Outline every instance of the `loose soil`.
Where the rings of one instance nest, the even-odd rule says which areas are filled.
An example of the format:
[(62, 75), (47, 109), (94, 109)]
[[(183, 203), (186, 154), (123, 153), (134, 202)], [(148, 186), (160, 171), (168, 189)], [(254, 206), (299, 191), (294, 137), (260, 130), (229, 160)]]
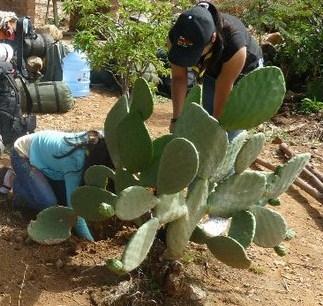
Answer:
[[(265, 249), (254, 246), (247, 250), (254, 263), (249, 270), (240, 270), (231, 268), (216, 260), (205, 247), (191, 243), (177, 268), (173, 266), (165, 266), (160, 260), (162, 242), (156, 241), (149, 257), (140, 268), (130, 274), (120, 278), (108, 272), (103, 265), (106, 259), (120, 256), (134, 229), (133, 225), (123, 224), (115, 220), (104, 226), (106, 239), (93, 243), (81, 241), (74, 236), (68, 241), (58, 246), (47, 246), (39, 245), (27, 239), (26, 229), (30, 216), (12, 209), (9, 202), (0, 202), (0, 305), (49, 306), (101, 305), (304, 305), (323, 305), (323, 206), (308, 194), (293, 185), (280, 199), (283, 204), (275, 209), (284, 215), (290, 227), (296, 231), (296, 237), (285, 243), (289, 250), (288, 256), (280, 257), (271, 249)], [(323, 171), (322, 116), (305, 117), (285, 112), (258, 128), (266, 133), (269, 141), (260, 156), (276, 165), (284, 160), (275, 141), (278, 137), (288, 143), (294, 152), (309, 152), (313, 155), (311, 162), (318, 170)], [(38, 116), (38, 129), (56, 129), (68, 131), (76, 131), (92, 129), (101, 129), (107, 113), (116, 100), (116, 96), (100, 89), (93, 89), (88, 97), (76, 100), (75, 108), (64, 114)], [(155, 104), (154, 112), (148, 123), (150, 133), (154, 137), (167, 133), (169, 120), (171, 116), (171, 103), (165, 99)], [(169, 271), (179, 271), (172, 281), (166, 277)], [(8, 157), (4, 156), (0, 161), (1, 164), (8, 164)], [(168, 279), (166, 283), (161, 278)]]

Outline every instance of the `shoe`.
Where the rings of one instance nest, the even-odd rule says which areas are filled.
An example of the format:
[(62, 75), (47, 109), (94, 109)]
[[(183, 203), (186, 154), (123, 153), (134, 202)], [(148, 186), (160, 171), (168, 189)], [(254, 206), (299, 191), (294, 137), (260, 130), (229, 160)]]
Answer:
[(13, 184), (14, 179), (15, 177), (15, 173), (12, 168), (8, 167), (1, 167), (0, 170), (0, 194), (7, 194), (11, 191)]

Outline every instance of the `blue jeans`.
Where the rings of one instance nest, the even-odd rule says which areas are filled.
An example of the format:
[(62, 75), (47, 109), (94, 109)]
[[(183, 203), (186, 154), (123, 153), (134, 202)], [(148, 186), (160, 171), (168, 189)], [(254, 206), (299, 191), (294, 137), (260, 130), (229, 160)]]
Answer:
[[(202, 99), (204, 109), (212, 116), (213, 114), (214, 105), (215, 85), (216, 79), (210, 76), (206, 75), (203, 80), (203, 84)], [(244, 130), (234, 130), (232, 131), (228, 131), (228, 136), (229, 142), (230, 142)]]
[[(11, 160), (12, 166), (16, 174), (13, 186), (13, 192), (16, 198), (15, 197), (14, 205), (18, 207), (20, 206), (18, 202), (20, 199), (27, 204), (28, 208), (38, 211), (40, 211), (51, 206), (54, 206), (59, 204), (57, 197), (50, 183), (50, 180), (40, 171), (31, 165), (28, 159), (21, 157), (13, 148), (11, 155)], [(62, 191), (59, 192), (61, 195)]]
[[(11, 164), (16, 174), (13, 186), (14, 200), (13, 206), (18, 209), (24, 207), (23, 203), (25, 203), (27, 208), (32, 209), (38, 212), (49, 207), (59, 205), (66, 205), (66, 194), (64, 181), (54, 181), (45, 176), (41, 171), (31, 165), (28, 159), (21, 157), (13, 148), (11, 155)], [(75, 227), (75, 231), (79, 237), (89, 240), (94, 240), (90, 232), (84, 219), (80, 217), (78, 217)]]

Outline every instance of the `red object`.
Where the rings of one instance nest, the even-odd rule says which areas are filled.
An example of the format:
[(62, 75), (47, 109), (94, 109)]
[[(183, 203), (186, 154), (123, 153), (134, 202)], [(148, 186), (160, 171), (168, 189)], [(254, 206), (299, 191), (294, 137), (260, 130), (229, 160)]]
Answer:
[(15, 40), (16, 36), (15, 32), (7, 31), (0, 30), (0, 40)]

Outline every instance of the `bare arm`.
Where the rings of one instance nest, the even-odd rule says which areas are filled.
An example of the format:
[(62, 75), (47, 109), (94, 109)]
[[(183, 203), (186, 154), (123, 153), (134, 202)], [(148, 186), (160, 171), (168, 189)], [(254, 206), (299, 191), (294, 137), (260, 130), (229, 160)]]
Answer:
[(213, 115), (215, 118), (219, 118), (223, 111), (225, 103), (227, 100), (233, 87), (234, 83), (243, 69), (246, 59), (246, 47), (243, 47), (237, 51), (230, 60), (224, 63), (221, 70), (220, 74), (216, 81), (214, 103), (214, 110)]
[(172, 76), (171, 83), (171, 94), (173, 109), (173, 118), (178, 118), (180, 115), (182, 111), (187, 90), (187, 68), (182, 67), (171, 64), (171, 69)]

